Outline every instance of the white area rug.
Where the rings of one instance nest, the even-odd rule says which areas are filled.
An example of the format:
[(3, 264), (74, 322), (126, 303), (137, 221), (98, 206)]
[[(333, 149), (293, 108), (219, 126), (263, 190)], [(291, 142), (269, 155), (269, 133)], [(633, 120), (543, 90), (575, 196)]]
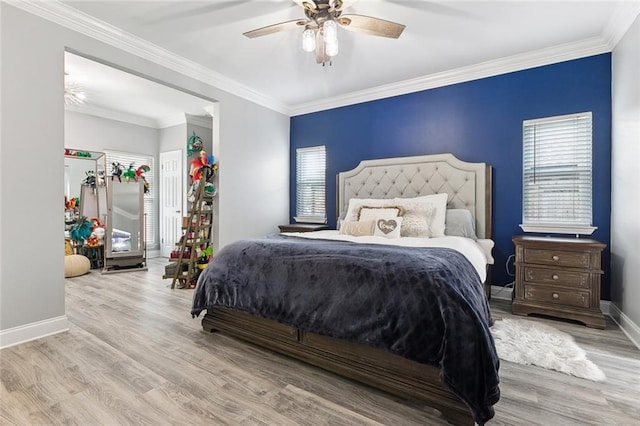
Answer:
[(592, 362), (587, 359), (585, 351), (576, 344), (571, 336), (553, 327), (532, 321), (524, 320), (502, 319), (496, 321), (491, 329), (499, 358), (511, 362), (527, 365), (535, 365), (593, 381), (602, 381), (606, 379), (605, 374)]

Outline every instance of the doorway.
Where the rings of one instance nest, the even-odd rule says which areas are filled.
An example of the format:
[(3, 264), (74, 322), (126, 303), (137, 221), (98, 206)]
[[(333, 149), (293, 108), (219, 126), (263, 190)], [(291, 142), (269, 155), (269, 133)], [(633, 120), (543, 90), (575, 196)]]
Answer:
[[(148, 231), (146, 248), (148, 257), (169, 256), (175, 235), (180, 233), (181, 219), (186, 189), (185, 152), (188, 136), (186, 132), (186, 116), (193, 116), (211, 123), (210, 110), (215, 101), (197, 96), (193, 93), (167, 86), (161, 83), (73, 52), (66, 51), (65, 56), (65, 94), (78, 94), (76, 101), (65, 105), (65, 146), (100, 152), (115, 151), (147, 155), (154, 158), (156, 181), (149, 184), (154, 186), (146, 196), (145, 211), (148, 218), (152, 218)], [(167, 176), (166, 181), (160, 175), (164, 166), (169, 166), (173, 176)], [(182, 153), (182, 157), (178, 162), (174, 158)], [(165, 159), (164, 152), (171, 156)], [(165, 188), (168, 183), (171, 187)]]
[(183, 197), (184, 187), (183, 183), (182, 154), (182, 150), (175, 150), (160, 153), (160, 189), (161, 193), (160, 198), (160, 219), (161, 223), (160, 236), (160, 255), (163, 257), (170, 257), (170, 254), (181, 235)]

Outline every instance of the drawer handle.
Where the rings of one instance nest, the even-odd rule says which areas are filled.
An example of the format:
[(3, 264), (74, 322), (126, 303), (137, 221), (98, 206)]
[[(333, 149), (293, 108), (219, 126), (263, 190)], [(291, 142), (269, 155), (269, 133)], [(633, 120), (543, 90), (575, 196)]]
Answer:
[(555, 261), (558, 261), (559, 260), (559, 256), (555, 255), (553, 257), (552, 255), (552, 259)]
[(554, 280), (558, 280), (559, 278), (559, 276), (555, 274), (553, 276), (552, 274), (552, 279)]
[(552, 296), (554, 299), (558, 299), (559, 297), (560, 296), (556, 293), (553, 293)]

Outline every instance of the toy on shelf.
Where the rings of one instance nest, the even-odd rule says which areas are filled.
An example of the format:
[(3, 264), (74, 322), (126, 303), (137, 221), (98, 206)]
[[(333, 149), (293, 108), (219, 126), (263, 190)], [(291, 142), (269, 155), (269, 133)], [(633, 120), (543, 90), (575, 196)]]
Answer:
[(75, 150), (67, 148), (65, 148), (64, 151), (64, 155), (69, 156), (77, 157), (92, 158), (92, 153), (88, 151)]
[(89, 237), (87, 241), (87, 246), (90, 247), (97, 247), (100, 245), (100, 241), (96, 233), (92, 233)]

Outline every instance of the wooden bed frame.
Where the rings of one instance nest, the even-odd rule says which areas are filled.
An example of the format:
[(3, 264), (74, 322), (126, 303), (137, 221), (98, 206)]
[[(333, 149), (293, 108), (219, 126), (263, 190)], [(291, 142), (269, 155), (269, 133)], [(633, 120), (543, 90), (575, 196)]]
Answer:
[[(404, 398), (421, 401), (440, 411), (449, 422), (456, 425), (475, 425), (470, 409), (441, 382), (439, 368), (415, 362), (379, 349), (338, 339), (307, 332), (297, 328), (227, 308), (208, 309), (202, 321), (203, 329), (209, 332), (219, 331), (374, 387)], [(338, 174), (338, 211), (346, 211), (349, 198), (393, 198), (397, 196), (410, 197), (445, 192), (450, 195), (448, 208), (469, 208), (476, 221), (476, 231), (479, 238), (491, 238), (491, 167), (483, 163), (468, 163), (460, 161), (450, 154), (362, 161), (355, 170)], [(411, 176), (407, 183), (403, 176)]]

